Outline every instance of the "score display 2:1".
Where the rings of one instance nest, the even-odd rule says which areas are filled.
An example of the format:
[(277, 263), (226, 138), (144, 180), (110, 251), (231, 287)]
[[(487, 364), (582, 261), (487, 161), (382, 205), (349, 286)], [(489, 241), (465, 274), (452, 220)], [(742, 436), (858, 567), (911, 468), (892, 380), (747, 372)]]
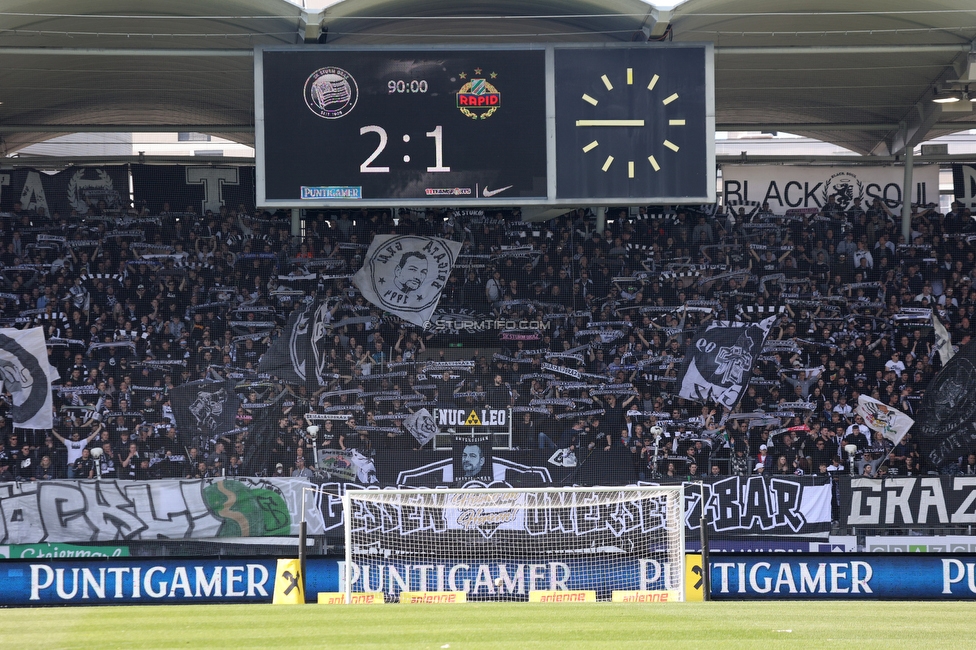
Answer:
[[(389, 138), (386, 130), (382, 127), (374, 125), (360, 127), (360, 135), (365, 135), (369, 133), (376, 133), (380, 139), (377, 147), (360, 166), (360, 173), (390, 173), (390, 166), (370, 166), (374, 161), (381, 155), (388, 143)], [(426, 138), (434, 138), (435, 165), (426, 167), (427, 173), (442, 173), (451, 172), (451, 167), (443, 165), (443, 127), (439, 124), (431, 131), (425, 133)], [(404, 143), (410, 143), (411, 139), (410, 134), (405, 134), (401, 137)], [(411, 157), (407, 154), (403, 156), (403, 163), (410, 163)]]

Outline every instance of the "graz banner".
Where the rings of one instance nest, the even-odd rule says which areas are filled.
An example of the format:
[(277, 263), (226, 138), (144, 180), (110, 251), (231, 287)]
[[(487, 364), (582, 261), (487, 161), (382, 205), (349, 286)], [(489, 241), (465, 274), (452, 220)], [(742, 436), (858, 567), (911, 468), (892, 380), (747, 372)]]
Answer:
[(49, 364), (43, 328), (37, 327), (24, 330), (9, 328), (0, 328), (0, 386), (12, 396), (13, 406), (10, 410), (10, 416), (15, 426), (24, 428), (49, 429), (53, 427), (51, 383), (59, 378), (58, 370)]
[(926, 475), (912, 477), (877, 479), (839, 477), (840, 507), (840, 523), (844, 526), (877, 528), (915, 526), (933, 527), (944, 526), (970, 526), (976, 523), (976, 476), (947, 476)]
[[(772, 213), (783, 214), (790, 208), (822, 208), (832, 195), (840, 208), (845, 211), (854, 206), (854, 199), (859, 199), (864, 210), (877, 198), (881, 198), (891, 210), (903, 204), (903, 168), (899, 166), (877, 167), (847, 166), (778, 166), (724, 165), (722, 169), (723, 179), (723, 195), (725, 204), (747, 202), (768, 203)], [(939, 165), (915, 165), (913, 169), (914, 185), (909, 199), (915, 204), (926, 204), (939, 201)]]

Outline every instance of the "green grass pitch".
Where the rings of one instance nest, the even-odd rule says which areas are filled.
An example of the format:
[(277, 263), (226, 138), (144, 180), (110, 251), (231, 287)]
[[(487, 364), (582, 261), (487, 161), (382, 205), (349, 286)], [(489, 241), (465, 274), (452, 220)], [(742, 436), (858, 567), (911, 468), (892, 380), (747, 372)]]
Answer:
[(965, 647), (972, 643), (973, 603), (963, 602), (788, 602), (766, 601), (669, 604), (665, 605), (597, 604), (547, 605), (516, 603), (473, 603), (453, 605), (309, 606), (233, 605), (57, 607), (0, 610), (1, 647), (37, 650), (49, 648), (228, 648), (419, 648), (461, 650), (480, 648), (702, 648), (717, 647), (722, 650), (776, 646), (804, 648), (932, 648)]

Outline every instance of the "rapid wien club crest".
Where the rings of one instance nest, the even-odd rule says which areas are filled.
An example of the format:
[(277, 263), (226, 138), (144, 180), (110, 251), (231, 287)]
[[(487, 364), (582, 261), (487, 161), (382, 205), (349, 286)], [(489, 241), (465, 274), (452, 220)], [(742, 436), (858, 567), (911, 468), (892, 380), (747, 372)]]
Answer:
[[(482, 76), (483, 72), (482, 68), (475, 68), (473, 77), (469, 80), (466, 72), (460, 73), (459, 78), (467, 82), (457, 91), (457, 105), (462, 114), (472, 119), (486, 119), (492, 116), (501, 106), (501, 93), (489, 80)], [(493, 80), (497, 78), (497, 73), (492, 72), (485, 76)]]

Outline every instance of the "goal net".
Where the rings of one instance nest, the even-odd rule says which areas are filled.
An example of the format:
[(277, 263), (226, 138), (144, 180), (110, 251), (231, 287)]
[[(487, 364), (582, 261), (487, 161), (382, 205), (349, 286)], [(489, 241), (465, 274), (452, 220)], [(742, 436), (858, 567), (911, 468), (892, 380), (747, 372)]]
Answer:
[[(531, 592), (594, 592), (597, 600), (628, 596), (622, 592), (670, 592), (664, 598), (683, 600), (685, 575), (683, 498), (681, 486), (632, 486), (607, 488), (348, 490), (344, 497), (345, 561), (340, 571), (340, 589), (348, 595), (359, 592), (383, 592), (386, 600), (397, 600), (403, 592), (464, 592), (466, 600), (527, 600)], [(656, 594), (629, 593), (630, 598), (652, 597)]]

